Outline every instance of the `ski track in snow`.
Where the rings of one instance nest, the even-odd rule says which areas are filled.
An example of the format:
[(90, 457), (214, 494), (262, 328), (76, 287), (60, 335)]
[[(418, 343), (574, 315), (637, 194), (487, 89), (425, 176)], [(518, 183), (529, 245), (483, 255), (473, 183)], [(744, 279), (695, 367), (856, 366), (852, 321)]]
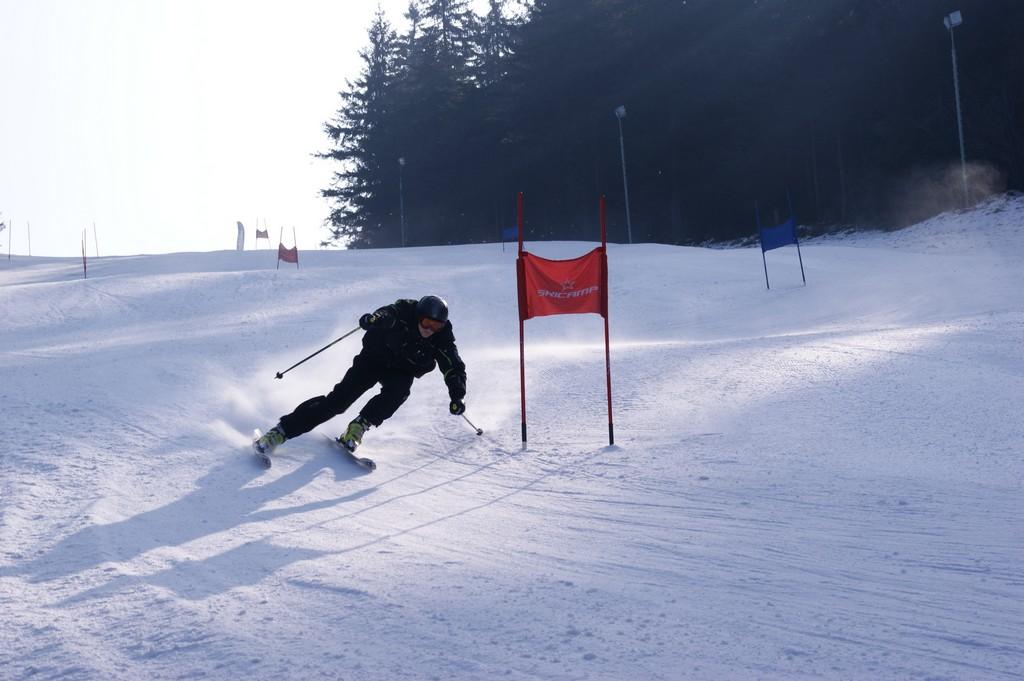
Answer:
[[(767, 253), (773, 290), (765, 291), (759, 249), (714, 250), (650, 245), (610, 246), (612, 361), (616, 446), (608, 446), (601, 319), (592, 315), (535, 319), (526, 323), (528, 446), (520, 444), (514, 254), (491, 245), (381, 251), (304, 253), (302, 270), (273, 270), (273, 251), (103, 258), (91, 262), (87, 281), (74, 259), (19, 258), (0, 266), (0, 388), (7, 445), (0, 458), (0, 678), (7, 679), (1018, 679), (1024, 677), (1024, 550), (1020, 400), (1024, 392), (1024, 311), (1018, 278), (1024, 261), (1024, 198), (1000, 196), (970, 212), (946, 214), (905, 230), (814, 239), (802, 247), (809, 285), (802, 287), (792, 248)], [(347, 340), (278, 381), (272, 375), (352, 328), (359, 314), (395, 298), (430, 292), (446, 296), (469, 375), (468, 413), (485, 435), (446, 415), (447, 395), (436, 371), (415, 384), (409, 401), (385, 427), (368, 432), (363, 449), (380, 467), (370, 475), (336, 455), (317, 433), (284, 444), (268, 472), (251, 460), (248, 434), (340, 379), (359, 343)], [(590, 244), (539, 243), (526, 246), (544, 257), (574, 257)], [(334, 436), (349, 419), (342, 415), (317, 430)]]

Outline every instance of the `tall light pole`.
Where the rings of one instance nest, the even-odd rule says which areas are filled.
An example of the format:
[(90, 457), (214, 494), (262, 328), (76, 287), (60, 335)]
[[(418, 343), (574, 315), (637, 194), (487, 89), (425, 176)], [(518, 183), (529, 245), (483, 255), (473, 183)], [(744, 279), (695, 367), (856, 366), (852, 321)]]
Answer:
[(632, 236), (627, 177), (622, 124), (622, 120), (626, 115), (626, 109), (624, 105), (620, 105), (614, 111), (616, 117), (618, 121), (623, 180), (626, 214), (628, 243), (632, 245)]
[(958, 70), (954, 34), (954, 28), (962, 24), (962, 15), (960, 11), (955, 11), (944, 17), (944, 24), (950, 33), (953, 76), (960, 151), (964, 201), (964, 208), (968, 207), (969, 203), (968, 187), (966, 169), (964, 137), (960, 99)]
[(404, 206), (403, 170), (405, 163), (404, 157), (398, 157), (399, 171), (400, 206), (401, 247), (405, 247), (406, 244), (405, 229)]

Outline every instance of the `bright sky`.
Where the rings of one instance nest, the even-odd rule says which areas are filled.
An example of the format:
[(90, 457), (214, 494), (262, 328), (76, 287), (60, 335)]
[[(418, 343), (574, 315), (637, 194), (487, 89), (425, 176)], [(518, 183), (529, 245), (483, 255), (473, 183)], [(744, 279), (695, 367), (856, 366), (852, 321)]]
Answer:
[(300, 249), (312, 249), (328, 234), (322, 225), (329, 211), (318, 190), (329, 186), (333, 166), (311, 154), (329, 148), (322, 128), (340, 106), (339, 92), (360, 70), (359, 50), (367, 45), (367, 30), (379, 3), (394, 25), (403, 29), (407, 0), (209, 0), (0, 0), (0, 219), (10, 226), (0, 233), (0, 247), (16, 254), (31, 255), (67, 256), (80, 254), (82, 230), (87, 230), (89, 255), (95, 255), (94, 221), (100, 255), (235, 249), (238, 220), (246, 226), (246, 248), (253, 248), (255, 220), (269, 226), (274, 247), (283, 226), (288, 247), (294, 226)]

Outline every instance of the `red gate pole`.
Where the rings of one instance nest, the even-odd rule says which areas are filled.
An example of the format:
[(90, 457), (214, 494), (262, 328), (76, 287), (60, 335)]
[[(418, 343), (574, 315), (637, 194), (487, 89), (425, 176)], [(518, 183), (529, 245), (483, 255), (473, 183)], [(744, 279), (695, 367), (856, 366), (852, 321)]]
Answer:
[(517, 261), (517, 285), (519, 302), (520, 366), (521, 398), (521, 418), (522, 446), (525, 451), (527, 440), (526, 405), (525, 380), (525, 357), (524, 334), (524, 324), (522, 304), (522, 300), (525, 293), (523, 289), (524, 283), (524, 277), (522, 257), (523, 253), (523, 192), (518, 192), (517, 197), (518, 254)]
[(610, 366), (609, 317), (608, 304), (609, 295), (608, 284), (607, 243), (606, 234), (605, 199), (603, 195), (600, 200), (600, 215), (602, 246), (602, 283), (604, 295), (604, 332), (606, 351), (606, 376), (607, 388), (609, 445), (614, 445), (614, 432), (612, 412), (612, 392)]

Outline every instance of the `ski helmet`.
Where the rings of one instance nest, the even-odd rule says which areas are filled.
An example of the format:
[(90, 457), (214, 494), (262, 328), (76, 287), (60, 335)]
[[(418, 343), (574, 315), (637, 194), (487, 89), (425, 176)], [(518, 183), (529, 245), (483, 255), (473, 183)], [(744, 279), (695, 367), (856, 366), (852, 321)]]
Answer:
[(417, 318), (427, 318), (443, 322), (447, 321), (448, 317), (448, 307), (446, 301), (436, 296), (428, 295), (423, 297), (417, 302), (416, 309)]

